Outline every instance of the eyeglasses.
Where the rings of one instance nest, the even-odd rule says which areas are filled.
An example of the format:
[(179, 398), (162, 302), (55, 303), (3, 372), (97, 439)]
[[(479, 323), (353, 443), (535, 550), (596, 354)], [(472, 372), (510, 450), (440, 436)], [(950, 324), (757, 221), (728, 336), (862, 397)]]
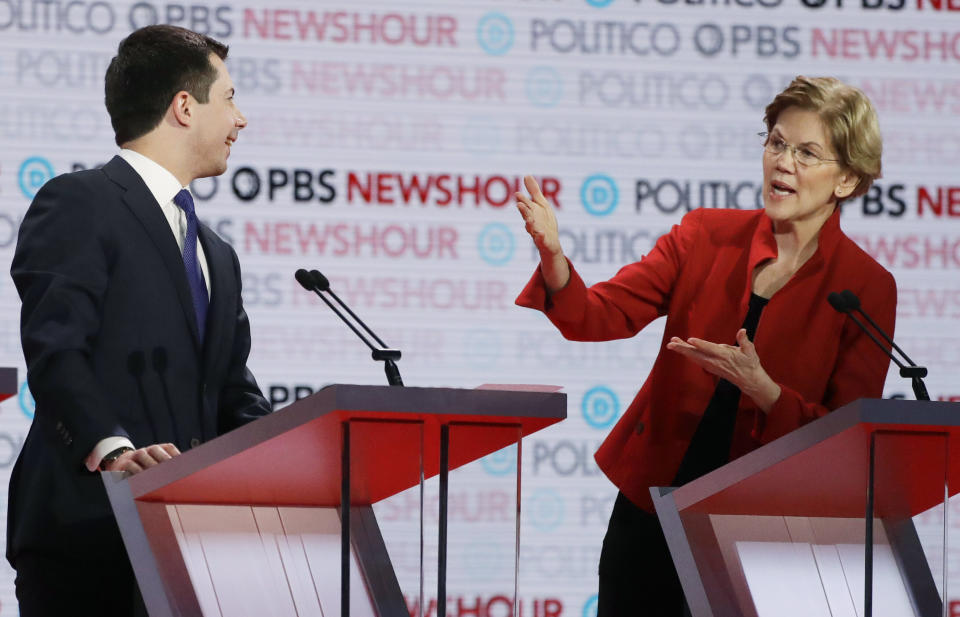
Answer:
[(840, 163), (840, 161), (835, 159), (827, 159), (820, 156), (806, 147), (802, 146), (794, 146), (789, 144), (780, 137), (771, 136), (766, 132), (761, 132), (757, 135), (764, 139), (764, 151), (774, 156), (778, 157), (787, 151), (791, 151), (794, 160), (800, 167), (812, 167), (827, 163)]

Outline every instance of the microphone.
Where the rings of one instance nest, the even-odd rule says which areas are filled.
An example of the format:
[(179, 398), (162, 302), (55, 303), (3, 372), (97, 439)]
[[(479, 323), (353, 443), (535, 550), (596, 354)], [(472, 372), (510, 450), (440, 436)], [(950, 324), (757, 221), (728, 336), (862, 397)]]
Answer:
[(182, 445), (181, 437), (171, 401), (166, 376), (168, 361), (167, 350), (161, 346), (153, 348), (152, 357), (153, 370), (158, 374), (161, 385), (164, 403), (168, 413), (175, 441), (178, 448)]
[(146, 364), (144, 353), (139, 350), (135, 350), (128, 355), (127, 362), (127, 369), (136, 382), (138, 394), (142, 404), (146, 418), (153, 436), (153, 443), (157, 443), (157, 431), (153, 415), (148, 405), (143, 380)]
[[(394, 386), (404, 386), (396, 362), (401, 358), (401, 351), (397, 349), (390, 349), (330, 288), (329, 281), (323, 274), (316, 270), (308, 271), (299, 268), (295, 273), (296, 280), (307, 290), (316, 293), (333, 312), (371, 349), (373, 360), (384, 362), (384, 369), (389, 385)], [(325, 295), (329, 294), (344, 311), (372, 337), (380, 347), (375, 346)]]
[[(841, 292), (831, 292), (828, 296), (828, 301), (834, 309), (849, 316), (870, 338), (899, 368), (899, 376), (911, 379), (914, 392), (917, 400), (930, 400), (929, 396), (922, 378), (927, 376), (927, 369), (921, 366), (917, 366), (907, 355), (861, 307), (861, 303), (857, 295), (848, 289)], [(857, 317), (854, 312), (858, 313), (864, 317), (874, 330), (879, 333), (888, 344), (902, 356), (907, 365), (900, 361)]]

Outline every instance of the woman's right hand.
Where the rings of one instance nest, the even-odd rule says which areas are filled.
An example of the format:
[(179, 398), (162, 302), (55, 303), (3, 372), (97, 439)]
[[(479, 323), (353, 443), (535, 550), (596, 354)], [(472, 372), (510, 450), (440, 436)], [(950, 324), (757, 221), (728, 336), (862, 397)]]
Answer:
[(529, 197), (520, 192), (516, 193), (518, 209), (525, 223), (525, 229), (533, 240), (540, 254), (541, 269), (548, 291), (552, 293), (560, 290), (566, 285), (570, 277), (569, 267), (560, 244), (557, 221), (553, 208), (546, 199), (534, 177), (527, 174), (524, 178), (524, 185), (529, 193)]

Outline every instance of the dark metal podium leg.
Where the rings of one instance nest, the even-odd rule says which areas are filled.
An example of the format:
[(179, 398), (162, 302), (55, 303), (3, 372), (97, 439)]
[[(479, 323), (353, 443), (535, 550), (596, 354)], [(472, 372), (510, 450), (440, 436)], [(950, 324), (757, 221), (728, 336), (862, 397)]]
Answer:
[(438, 554), (438, 578), (437, 617), (446, 617), (446, 574), (447, 570), (448, 506), (449, 445), (449, 425), (441, 425), (440, 447), (439, 494), (439, 531)]
[(350, 617), (350, 562), (351, 558), (350, 519), (350, 422), (342, 422), (341, 464), (341, 617)]

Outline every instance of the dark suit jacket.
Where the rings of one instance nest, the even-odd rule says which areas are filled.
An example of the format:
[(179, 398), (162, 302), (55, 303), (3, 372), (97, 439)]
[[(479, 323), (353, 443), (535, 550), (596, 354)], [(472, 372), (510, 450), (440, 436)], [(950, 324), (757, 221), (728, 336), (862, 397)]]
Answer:
[[(837, 210), (821, 228), (816, 252), (769, 301), (762, 314), (754, 341), (763, 368), (781, 387), (781, 395), (766, 415), (747, 396), (741, 396), (730, 456), (738, 457), (860, 397), (881, 397), (890, 360), (850, 319), (832, 309), (826, 300), (829, 292), (852, 289), (884, 330), (893, 335), (897, 292), (893, 276), (842, 233)], [(732, 344), (748, 310), (753, 271), (757, 265), (778, 255), (771, 221), (763, 211), (697, 209), (687, 215), (639, 262), (625, 266), (611, 279), (588, 288), (574, 270), (567, 286), (548, 299), (539, 268), (516, 302), (522, 306), (543, 310), (566, 338), (583, 342), (631, 337), (653, 320), (666, 315), (662, 347), (674, 336)], [(678, 353), (662, 348), (642, 388), (595, 455), (599, 467), (634, 504), (653, 512), (648, 486), (670, 486), (719, 379)]]
[(36, 402), (35, 418), (11, 476), (8, 513), (7, 555), (13, 564), (21, 551), (64, 552), (95, 550), (104, 537), (116, 531), (99, 474), (87, 471), (84, 461), (101, 438), (128, 436), (136, 447), (172, 441), (182, 451), (270, 412), (269, 407), (246, 365), (250, 344), (249, 324), (241, 303), (241, 275), (235, 251), (202, 224), (198, 233), (208, 262), (212, 292), (204, 342), (198, 340), (196, 321), (181, 254), (167, 221), (142, 179), (121, 157), (115, 157), (101, 169), (66, 174), (49, 181), (36, 196), (22, 223), (11, 272), (22, 301), (21, 334), (29, 384)]

